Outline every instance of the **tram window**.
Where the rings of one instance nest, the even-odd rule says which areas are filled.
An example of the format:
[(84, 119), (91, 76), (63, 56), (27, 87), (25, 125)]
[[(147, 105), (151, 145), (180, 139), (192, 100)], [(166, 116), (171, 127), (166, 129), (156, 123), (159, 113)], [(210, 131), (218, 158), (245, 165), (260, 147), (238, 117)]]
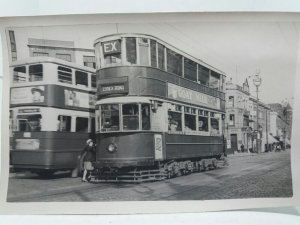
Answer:
[(156, 68), (157, 66), (157, 58), (156, 45), (156, 41), (152, 40), (150, 40), (150, 48), (151, 54), (150, 52), (151, 56), (151, 66)]
[(142, 130), (150, 130), (150, 105), (148, 104), (142, 104), (141, 106), (142, 114), (141, 112), (142, 118)]
[(182, 114), (178, 112), (168, 111), (168, 127), (169, 131), (182, 131)]
[(33, 65), (29, 66), (29, 81), (42, 81), (43, 79), (43, 65), (41, 64), (37, 64), (39, 65)]
[(199, 131), (203, 131), (207, 132), (208, 130), (208, 117), (198, 116), (198, 127)]
[(91, 133), (95, 133), (95, 118), (91, 118), (91, 123), (90, 128), (91, 126), (90, 131)]
[(135, 64), (137, 63), (137, 59), (136, 42), (136, 38), (126, 38), (126, 54), (127, 62), (132, 63), (130, 64)]
[(139, 41), (139, 51), (140, 65), (149, 66), (149, 42), (147, 38), (140, 38), (138, 39)]
[(182, 56), (179, 54), (171, 50), (167, 49), (167, 71), (178, 75), (181, 76), (182, 76)]
[(158, 68), (162, 70), (165, 70), (165, 59), (164, 54), (165, 56), (164, 50), (164, 46), (158, 43), (157, 45), (158, 51)]
[(220, 86), (220, 74), (217, 73), (213, 71), (211, 71), (211, 74), (209, 82), (209, 87), (216, 90), (219, 90)]
[(81, 117), (77, 117), (76, 120), (76, 132), (83, 132), (87, 133), (88, 131), (88, 118)]
[(208, 86), (209, 78), (209, 69), (200, 65), (198, 65), (198, 82), (200, 82), (200, 84)]
[(28, 78), (27, 74), (26, 73), (26, 67), (24, 66), (20, 66), (22, 67), (15, 67), (13, 71), (13, 82), (17, 82), (15, 83), (22, 82), (26, 82)]
[(68, 68), (60, 66), (58, 66), (58, 81), (60, 82), (72, 84), (72, 70)]
[(84, 72), (76, 70), (75, 73), (75, 81), (76, 85), (87, 87), (88, 87), (88, 74)]
[(138, 104), (125, 104), (122, 106), (122, 110), (123, 116), (122, 114), (123, 120), (123, 129), (126, 130), (138, 130), (139, 128), (139, 119)]
[(188, 131), (196, 130), (196, 117), (195, 115), (185, 114), (185, 130)]
[(119, 130), (119, 122), (120, 124), (119, 117), (119, 105), (115, 104), (111, 104), (113, 105), (101, 105), (101, 131), (114, 131)]
[(210, 120), (211, 124), (211, 132), (214, 134), (219, 134), (219, 120), (215, 118), (211, 118)]
[(32, 115), (20, 115), (17, 117), (18, 121), (18, 125), (19, 131), (28, 132), (36, 132), (41, 131), (41, 120), (42, 118), (40, 114), (36, 114)]
[(96, 88), (96, 76), (97, 75), (93, 74), (91, 76), (91, 86), (92, 88)]
[(71, 130), (71, 116), (67, 116), (59, 115), (57, 121), (57, 131), (66, 132), (70, 132)]
[(196, 82), (197, 80), (197, 63), (193, 62), (193, 61), (186, 58), (184, 58), (184, 77), (188, 79)]

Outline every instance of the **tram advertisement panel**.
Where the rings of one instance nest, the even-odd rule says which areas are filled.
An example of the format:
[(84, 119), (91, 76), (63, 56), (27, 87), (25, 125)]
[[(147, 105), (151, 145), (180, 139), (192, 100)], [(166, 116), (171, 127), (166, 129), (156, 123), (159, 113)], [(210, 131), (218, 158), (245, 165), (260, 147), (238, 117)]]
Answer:
[(16, 104), (39, 103), (43, 103), (45, 99), (45, 87), (43, 86), (35, 86), (31, 87), (11, 88), (11, 104)]
[(219, 99), (215, 97), (211, 96), (192, 90), (179, 86), (174, 84), (168, 83), (168, 97), (174, 99), (190, 103), (208, 107), (216, 109), (220, 109), (220, 99)]
[(72, 90), (64, 90), (65, 100), (65, 104), (66, 106), (70, 106), (86, 108), (93, 108), (95, 104), (95, 96), (91, 94)]

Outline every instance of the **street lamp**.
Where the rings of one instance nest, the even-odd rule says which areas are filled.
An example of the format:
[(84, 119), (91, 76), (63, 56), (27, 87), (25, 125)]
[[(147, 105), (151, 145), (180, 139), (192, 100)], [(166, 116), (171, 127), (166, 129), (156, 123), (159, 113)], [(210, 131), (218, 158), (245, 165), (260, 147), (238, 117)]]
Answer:
[[(259, 71), (256, 71), (256, 73), (253, 78), (253, 84), (256, 86), (257, 100), (256, 118), (257, 122), (256, 120), (256, 127), (257, 135), (258, 135), (259, 126), (258, 119), (258, 113), (259, 115), (258, 106), (259, 106), (258, 102), (259, 100), (258, 95), (258, 91), (260, 84), (261, 86), (262, 80), (260, 76), (259, 77), (260, 73)], [(260, 153), (260, 148), (258, 146), (258, 136), (257, 136), (256, 147), (257, 153)]]

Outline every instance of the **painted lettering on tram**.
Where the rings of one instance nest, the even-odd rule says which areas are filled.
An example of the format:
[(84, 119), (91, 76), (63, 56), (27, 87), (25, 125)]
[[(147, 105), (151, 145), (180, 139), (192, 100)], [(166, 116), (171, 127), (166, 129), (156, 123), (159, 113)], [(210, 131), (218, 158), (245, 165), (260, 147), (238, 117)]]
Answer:
[(102, 44), (103, 46), (103, 53), (106, 54), (110, 54), (117, 53), (121, 52), (121, 47), (120, 40), (116, 40), (112, 41), (106, 42)]

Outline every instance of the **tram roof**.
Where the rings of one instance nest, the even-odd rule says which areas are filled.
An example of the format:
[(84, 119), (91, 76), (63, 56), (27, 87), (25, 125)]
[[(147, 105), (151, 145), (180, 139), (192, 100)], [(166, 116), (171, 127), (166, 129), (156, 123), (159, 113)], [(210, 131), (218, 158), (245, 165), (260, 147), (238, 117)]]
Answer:
[(106, 35), (96, 39), (94, 42), (94, 47), (98, 42), (103, 41), (107, 41), (111, 40), (108, 38), (113, 37), (144, 37), (156, 40), (165, 46), (170, 48), (170, 49), (175, 51), (179, 53), (183, 56), (196, 62), (201, 65), (208, 67), (210, 69), (215, 71), (219, 73), (223, 76), (226, 76), (226, 73), (205, 62), (202, 60), (195, 57), (190, 54), (185, 52), (174, 46), (170, 44), (155, 36), (147, 34), (139, 33), (116, 33), (118, 34), (114, 34)]
[(87, 71), (91, 73), (95, 73), (97, 71), (94, 69), (89, 67), (83, 66), (73, 62), (70, 62), (56, 58), (43, 56), (38, 56), (40, 57), (29, 57), (25, 59), (12, 62), (10, 65), (10, 67), (14, 67), (24, 65), (29, 65), (41, 63), (51, 63), (69, 67), (82, 70)]

